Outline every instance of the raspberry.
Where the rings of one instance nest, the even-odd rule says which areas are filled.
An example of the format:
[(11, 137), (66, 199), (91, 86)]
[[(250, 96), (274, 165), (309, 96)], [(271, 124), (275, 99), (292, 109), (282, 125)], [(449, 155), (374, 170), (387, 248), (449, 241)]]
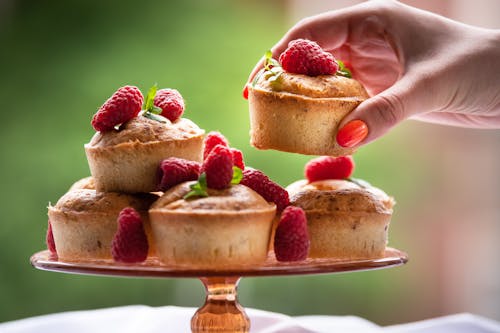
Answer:
[(274, 244), (274, 249), (277, 261), (299, 261), (307, 259), (310, 244), (307, 224), (307, 220), (305, 212), (301, 208), (293, 206), (289, 206), (282, 212), (280, 220), (275, 233)]
[(112, 130), (115, 126), (123, 123), (137, 116), (142, 107), (143, 99), (143, 95), (137, 87), (133, 86), (125, 86), (120, 88), (102, 105), (94, 116), (91, 123), (95, 130), (103, 132)]
[(185, 106), (183, 98), (179, 92), (175, 89), (168, 89), (164, 89), (158, 90), (154, 99), (154, 105), (162, 109), (161, 115), (173, 122), (180, 118), (184, 111)]
[(171, 157), (160, 162), (159, 170), (160, 178), (160, 182), (157, 189), (159, 191), (165, 191), (173, 186), (185, 181), (195, 180), (199, 178), (201, 166), (200, 162), (186, 160), (184, 159), (173, 157)]
[(230, 149), (223, 145), (216, 145), (212, 150), (202, 165), (202, 170), (206, 175), (207, 187), (214, 189), (223, 189), (229, 187), (233, 176), (233, 156)]
[(54, 240), (52, 228), (50, 220), (48, 222), (48, 227), (46, 235), (46, 243), (47, 247), (52, 254), (57, 255), (57, 252), (55, 242)]
[(339, 157), (323, 156), (311, 160), (306, 164), (305, 169), (305, 177), (311, 182), (328, 179), (342, 179), (349, 178), (352, 174), (354, 170), (355, 165), (352, 156), (343, 156)]
[(119, 213), (118, 220), (118, 229), (112, 241), (112, 255), (115, 261), (127, 263), (141, 262), (146, 259), (148, 251), (148, 243), (141, 218), (138, 212), (134, 209), (130, 207), (126, 207)]
[(305, 74), (309, 76), (314, 76), (330, 74), (334, 74), (338, 71), (338, 66), (332, 54), (324, 51), (318, 44), (312, 41), (303, 39), (297, 39), (290, 42), (287, 49), (279, 56), (279, 62), (284, 70), (291, 73), (301, 74)]
[(245, 163), (244, 165), (243, 155), (241, 151), (235, 148), (230, 148), (231, 154), (232, 152), (233, 165), (243, 170), (245, 169)]
[(249, 94), (248, 89), (248, 85), (245, 85), (244, 89), (242, 93), (244, 99), (248, 100), (248, 96)]
[(266, 200), (270, 202), (274, 202), (276, 205), (278, 210), (282, 210), (290, 204), (288, 192), (283, 188), (268, 178), (262, 171), (254, 169), (247, 169), (243, 171), (243, 178), (240, 183), (252, 189), (258, 193)]
[(208, 133), (204, 139), (204, 145), (203, 160), (205, 160), (208, 156), (214, 147), (218, 145), (222, 145), (228, 147), (229, 147), (229, 144), (227, 140), (220, 132), (213, 131)]

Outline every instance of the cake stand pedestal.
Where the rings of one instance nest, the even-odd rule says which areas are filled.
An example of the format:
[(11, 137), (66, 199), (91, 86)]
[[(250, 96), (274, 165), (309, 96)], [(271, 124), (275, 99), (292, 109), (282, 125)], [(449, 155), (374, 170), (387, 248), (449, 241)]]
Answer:
[(250, 326), (250, 321), (243, 308), (238, 302), (237, 295), (237, 286), (241, 277), (273, 276), (334, 273), (379, 269), (398, 266), (406, 263), (408, 258), (406, 253), (392, 248), (387, 248), (383, 257), (375, 259), (364, 259), (350, 260), (334, 258), (316, 259), (309, 259), (299, 262), (284, 263), (275, 261), (274, 253), (270, 253), (267, 259), (263, 264), (256, 266), (243, 265), (224, 269), (205, 269), (188, 266), (167, 266), (163, 264), (156, 258), (148, 258), (145, 262), (138, 264), (125, 264), (117, 263), (112, 260), (94, 260), (74, 262), (68, 262), (60, 261), (47, 250), (35, 253), (31, 258), (31, 264), (36, 268), (43, 270), (79, 274), (131, 277), (190, 278), (199, 278), (204, 285), (206, 292), (205, 304), (197, 310), (191, 321), (191, 329), (193, 333), (232, 332), (249, 332)]

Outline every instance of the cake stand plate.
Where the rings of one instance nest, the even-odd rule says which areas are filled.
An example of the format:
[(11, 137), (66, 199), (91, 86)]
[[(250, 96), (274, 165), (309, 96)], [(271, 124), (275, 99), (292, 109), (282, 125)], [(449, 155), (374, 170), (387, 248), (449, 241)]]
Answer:
[(196, 312), (191, 321), (192, 332), (248, 332), (250, 327), (250, 321), (237, 299), (237, 286), (241, 277), (317, 274), (347, 272), (387, 268), (401, 265), (406, 263), (408, 259), (407, 254), (399, 250), (387, 247), (384, 256), (376, 259), (357, 259), (353, 260), (333, 258), (317, 259), (308, 259), (304, 261), (283, 263), (275, 260), (274, 253), (270, 253), (266, 261), (260, 265), (244, 265), (218, 269), (210, 269), (187, 266), (167, 266), (163, 264), (156, 258), (149, 258), (145, 262), (137, 264), (125, 264), (117, 263), (112, 260), (93, 260), (73, 262), (60, 261), (47, 250), (35, 253), (31, 258), (31, 264), (36, 268), (43, 270), (79, 274), (129, 277), (198, 278), (202, 281), (206, 290), (206, 297), (205, 304)]

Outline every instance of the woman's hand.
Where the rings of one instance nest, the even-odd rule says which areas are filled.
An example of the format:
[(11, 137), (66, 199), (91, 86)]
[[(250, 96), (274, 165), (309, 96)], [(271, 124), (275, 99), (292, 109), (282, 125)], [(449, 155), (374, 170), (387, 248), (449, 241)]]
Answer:
[[(314, 40), (324, 49), (333, 53), (335, 57), (349, 63), (353, 71), (353, 76), (362, 83), (372, 97), (362, 103), (342, 121), (340, 132), (352, 131), (362, 133), (348, 142), (338, 142), (351, 147), (370, 142), (385, 134), (389, 129), (408, 118), (449, 125), (482, 128), (500, 128), (500, 31), (478, 28), (459, 23), (434, 14), (392, 1), (371, 1), (344, 9), (325, 13), (304, 19), (298, 23), (271, 49), (276, 60), (286, 48), (289, 41), (299, 38)], [(262, 66), (262, 60), (251, 73), (249, 81)], [(358, 131), (366, 124), (368, 131)]]

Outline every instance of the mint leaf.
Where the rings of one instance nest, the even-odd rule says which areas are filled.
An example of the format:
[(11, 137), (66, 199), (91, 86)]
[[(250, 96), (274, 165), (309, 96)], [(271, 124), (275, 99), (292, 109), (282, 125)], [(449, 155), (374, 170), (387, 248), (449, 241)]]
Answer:
[(144, 102), (143, 109), (147, 111), (148, 112), (152, 112), (154, 105), (154, 100), (158, 87), (156, 82), (149, 90), (147, 94)]
[(352, 78), (352, 74), (350, 70), (345, 66), (344, 62), (340, 60), (336, 60), (337, 64), (339, 65), (339, 69), (337, 70), (336, 75), (338, 75), (343, 76), (348, 78)]
[(199, 178), (197, 182), (191, 185), (190, 184), (191, 191), (186, 194), (183, 198), (185, 200), (196, 197), (208, 197), (207, 188), (206, 178), (206, 174), (202, 173)]
[(243, 177), (243, 170), (236, 166), (233, 166), (233, 174), (231, 182), (232, 186), (233, 185), (239, 184)]

